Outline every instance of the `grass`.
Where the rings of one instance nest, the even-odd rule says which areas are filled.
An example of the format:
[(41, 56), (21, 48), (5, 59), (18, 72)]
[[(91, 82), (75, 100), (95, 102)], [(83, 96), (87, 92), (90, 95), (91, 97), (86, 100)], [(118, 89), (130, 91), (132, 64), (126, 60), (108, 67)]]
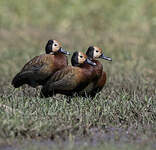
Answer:
[[(12, 1), (0, 0), (0, 43), (1, 47), (0, 52), (0, 83), (1, 87), (0, 92), (0, 144), (2, 148), (15, 145), (20, 148), (19, 143), (23, 145), (22, 149), (26, 148), (25, 145), (31, 145), (27, 149), (44, 149), (51, 149), (51, 145), (55, 149), (72, 149), (119, 149), (155, 149), (154, 142), (156, 139), (156, 80), (156, 67), (155, 63), (156, 55), (155, 51), (156, 47), (155, 41), (156, 35), (155, 20), (156, 6), (154, 0), (134, 0), (130, 1), (122, 0), (117, 1), (113, 0), (108, 1), (104, 0), (99, 3), (93, 0), (79, 1), (65, 1), (47, 0), (43, 1), (39, 0), (30, 2), (18, 0)], [(40, 88), (36, 89), (25, 86), (15, 90), (10, 84), (13, 77), (29, 59), (44, 52), (44, 46), (48, 39), (56, 39), (62, 42), (64, 48), (72, 52), (76, 50), (80, 50), (85, 51), (89, 45), (96, 45), (102, 48), (105, 54), (113, 59), (112, 63), (101, 61), (107, 74), (107, 83), (102, 91), (95, 99), (76, 97), (72, 99), (70, 105), (66, 101), (66, 97), (59, 95), (53, 98), (41, 99), (38, 97)], [(51, 141), (47, 144), (47, 140)]]
[[(57, 149), (55, 150), (59, 149), (63, 149), (66, 150), (66, 149), (70, 150), (74, 149), (87, 150), (91, 149), (92, 150), (100, 149), (101, 150), (115, 150), (119, 149), (123, 150), (127, 149), (125, 150), (130, 150), (134, 149), (135, 150), (139, 150), (140, 148), (144, 150), (145, 149), (149, 149), (151, 148), (145, 145), (140, 146), (140, 147), (129, 144), (127, 145), (115, 145), (115, 144), (113, 145), (109, 143), (105, 144), (97, 145), (96, 147), (94, 146), (87, 145), (87, 143), (85, 143), (85, 142), (80, 145), (82, 146), (78, 145), (74, 146), (72, 142), (70, 140), (70, 144), (63, 147), (60, 144), (56, 145), (54, 143), (50, 142), (51, 141), (46, 142), (46, 147), (45, 144), (43, 141), (39, 143), (40, 142), (36, 142), (34, 141), (30, 143), (28, 144), (30, 145), (26, 145), (29, 143), (25, 142), (24, 145), (25, 146), (22, 146), (18, 145), (18, 148), (20, 148), (24, 150), (39, 150), (46, 149), (44, 150)], [(8, 148), (10, 148), (9, 145)], [(26, 147), (28, 148), (25, 148)]]
[[(140, 84), (136, 87), (127, 82), (123, 84), (121, 80), (117, 85), (113, 83), (108, 83), (102, 93), (94, 99), (85, 99), (78, 97), (73, 98), (70, 104), (66, 103), (66, 98), (62, 96), (58, 96), (54, 98), (44, 99), (30, 95), (30, 91), (21, 89), (14, 91), (11, 87), (9, 92), (1, 97), (1, 103), (13, 109), (6, 112), (6, 108), (1, 108), (0, 131), (0, 138), (10, 141), (9, 139), (34, 139), (38, 140), (45, 139), (50, 139), (56, 142), (72, 140), (69, 143), (69, 147), (72, 141), (76, 148), (77, 142), (83, 142), (87, 139), (88, 148), (94, 141), (97, 145), (104, 142), (104, 144), (108, 142), (114, 143), (120, 143), (123, 147), (127, 143), (132, 144), (136, 143), (136, 149), (140, 143), (144, 150), (154, 144), (156, 129), (156, 114), (155, 88), (147, 88), (149, 85), (143, 88)], [(107, 146), (113, 149), (114, 146), (110, 144)], [(137, 88), (140, 92), (135, 92)], [(83, 140), (79, 137), (87, 138)], [(36, 143), (33, 147), (38, 147)], [(53, 146), (53, 143), (48, 144)], [(150, 86), (154, 87), (151, 83)]]

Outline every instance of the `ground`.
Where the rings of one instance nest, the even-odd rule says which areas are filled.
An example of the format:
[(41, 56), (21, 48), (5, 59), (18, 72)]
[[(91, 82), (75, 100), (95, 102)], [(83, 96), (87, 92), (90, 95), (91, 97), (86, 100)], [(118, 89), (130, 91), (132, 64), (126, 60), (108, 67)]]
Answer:
[[(43, 1), (41, 0), (29, 2), (25, 0), (16, 0), (12, 1), (0, 0), (0, 7), (0, 84), (0, 149), (28, 149), (32, 150), (41, 149), (107, 149), (111, 150), (120, 149), (126, 149), (130, 150), (135, 149), (156, 149), (156, 77), (156, 66), (155, 62), (156, 58), (156, 16), (156, 7), (155, 0), (134, 0), (130, 1), (126, 0), (111, 1), (104, 0), (99, 2), (92, 0), (67, 1), (47, 0)], [(44, 99), (39, 98), (40, 86), (36, 89), (30, 87), (26, 85), (18, 89), (14, 89), (10, 84), (13, 77), (22, 67), (26, 62), (35, 56), (44, 53), (44, 47), (48, 39), (55, 39), (62, 42), (64, 49), (73, 52), (77, 50), (85, 52), (90, 45), (95, 45), (102, 48), (106, 56), (111, 57), (113, 61), (111, 63), (104, 60), (100, 60), (107, 75), (107, 82), (103, 90), (94, 99), (77, 97), (72, 98), (70, 103), (66, 103), (66, 97), (59, 95), (52, 98)]]

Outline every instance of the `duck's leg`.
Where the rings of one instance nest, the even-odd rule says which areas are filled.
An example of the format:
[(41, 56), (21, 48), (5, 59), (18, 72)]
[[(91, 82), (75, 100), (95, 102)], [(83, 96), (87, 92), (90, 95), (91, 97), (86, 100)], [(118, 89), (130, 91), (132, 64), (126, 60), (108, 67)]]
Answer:
[(47, 88), (43, 87), (42, 88), (40, 94), (41, 99), (42, 98), (46, 98), (51, 97), (54, 95), (55, 95), (55, 91), (53, 90), (49, 91)]

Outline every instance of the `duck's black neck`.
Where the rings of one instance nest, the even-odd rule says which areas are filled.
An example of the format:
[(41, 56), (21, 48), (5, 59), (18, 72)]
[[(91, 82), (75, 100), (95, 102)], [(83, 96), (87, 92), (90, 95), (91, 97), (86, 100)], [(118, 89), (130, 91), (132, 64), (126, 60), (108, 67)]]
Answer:
[(80, 65), (80, 64), (75, 62), (71, 62), (72, 64), (72, 66), (79, 67)]
[(71, 61), (72, 66), (79, 66), (78, 59), (78, 52), (74, 52), (72, 56)]
[(92, 46), (90, 46), (87, 51), (86, 54), (89, 58), (93, 59), (94, 47)]

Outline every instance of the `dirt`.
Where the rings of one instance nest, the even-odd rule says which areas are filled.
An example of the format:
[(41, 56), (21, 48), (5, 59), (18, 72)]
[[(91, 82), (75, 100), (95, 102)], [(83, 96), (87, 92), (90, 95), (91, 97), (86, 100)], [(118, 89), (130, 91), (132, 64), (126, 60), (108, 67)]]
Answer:
[[(144, 135), (141, 136), (140, 134), (136, 133), (134, 128), (130, 128), (126, 130), (119, 128), (108, 127), (103, 130), (102, 129), (94, 128), (90, 129), (90, 135), (88, 135), (84, 137), (82, 137), (71, 135), (65, 139), (61, 139), (61, 138), (53, 140), (49, 139), (33, 139), (19, 140), (19, 142), (16, 138), (16, 142), (14, 141), (10, 144), (6, 144), (0, 145), (0, 150), (18, 150), (25, 149), (33, 147), (40, 148), (44, 148), (48, 149), (57, 148), (61, 149), (62, 148), (67, 148), (67, 149), (71, 146), (73, 146), (78, 149), (80, 147), (78, 146), (87, 147), (96, 147), (102, 144), (109, 144), (119, 148), (123, 146), (124, 145), (132, 145), (137, 146), (144, 147), (148, 145), (150, 148), (151, 149), (156, 149), (156, 145), (155, 141), (152, 141), (152, 135), (153, 137), (155, 133), (149, 133), (152, 134), (148, 137), (147, 137)], [(151, 135), (151, 139), (150, 137)]]

